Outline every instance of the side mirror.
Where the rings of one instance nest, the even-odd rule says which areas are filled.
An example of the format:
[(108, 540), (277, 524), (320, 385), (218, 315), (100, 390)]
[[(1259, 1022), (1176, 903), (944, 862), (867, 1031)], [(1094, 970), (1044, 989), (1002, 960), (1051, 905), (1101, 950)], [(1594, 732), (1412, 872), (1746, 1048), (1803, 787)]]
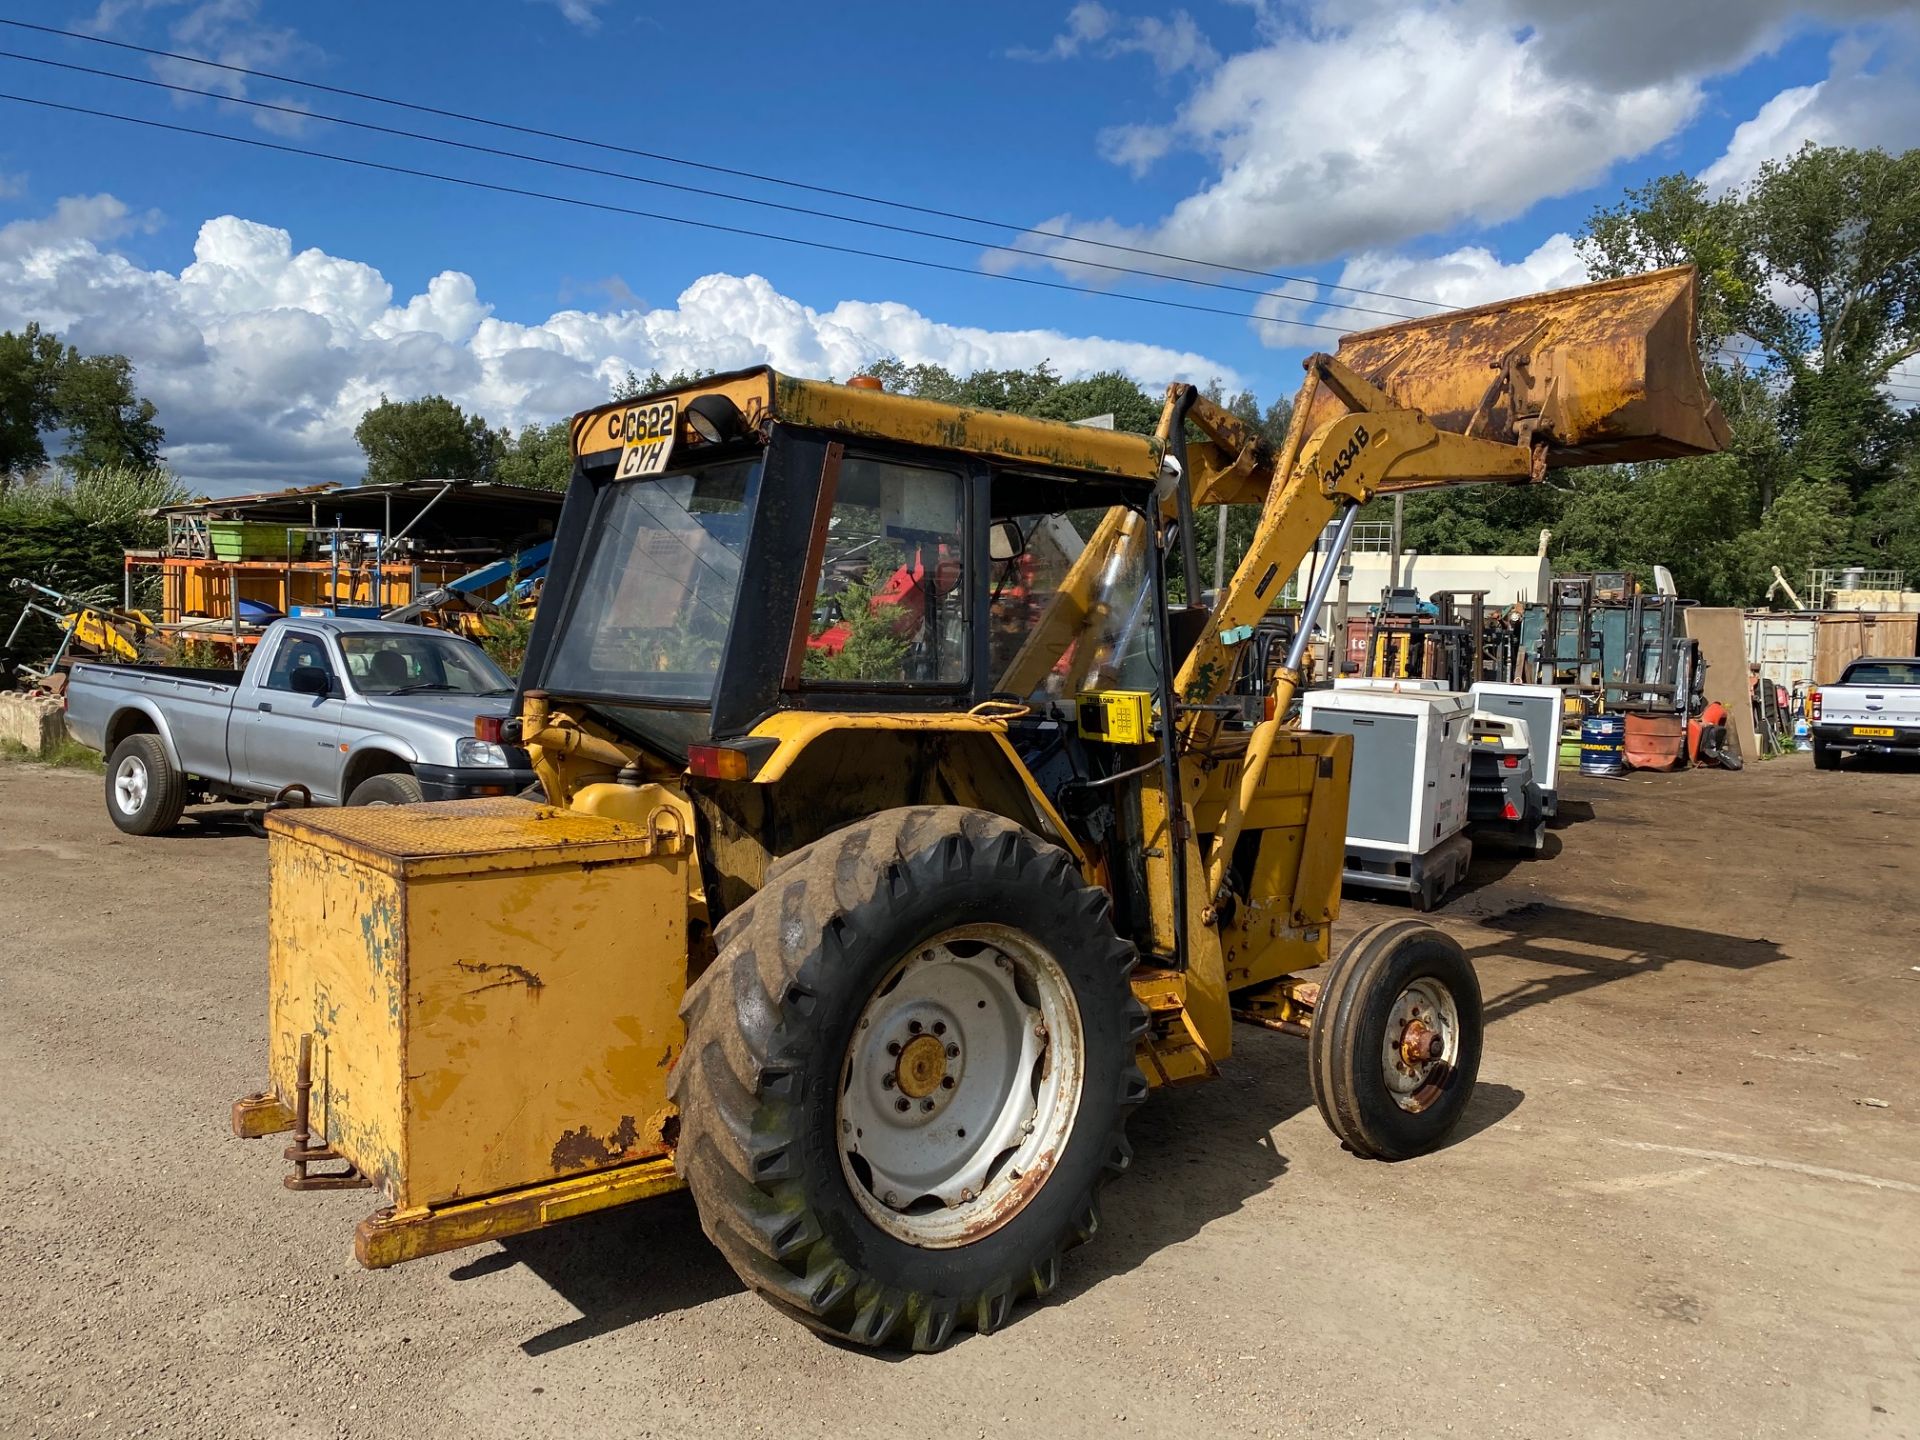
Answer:
[(1026, 548), (1026, 541), (1017, 523), (1011, 520), (1002, 520), (993, 523), (990, 532), (989, 554), (992, 561), (999, 562), (1011, 561), (1023, 554)]
[(289, 686), (294, 693), (316, 696), (328, 696), (331, 692), (331, 682), (328, 673), (320, 667), (301, 667), (289, 671)]

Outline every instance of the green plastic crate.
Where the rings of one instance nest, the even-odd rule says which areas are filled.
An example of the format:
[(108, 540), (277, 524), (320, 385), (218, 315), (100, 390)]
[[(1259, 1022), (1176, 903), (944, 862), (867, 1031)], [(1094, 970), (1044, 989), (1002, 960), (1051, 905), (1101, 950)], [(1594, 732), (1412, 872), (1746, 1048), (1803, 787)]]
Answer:
[(208, 521), (209, 540), (214, 558), (225, 561), (233, 561), (262, 558), (284, 558), (288, 541), (284, 525), (227, 520)]

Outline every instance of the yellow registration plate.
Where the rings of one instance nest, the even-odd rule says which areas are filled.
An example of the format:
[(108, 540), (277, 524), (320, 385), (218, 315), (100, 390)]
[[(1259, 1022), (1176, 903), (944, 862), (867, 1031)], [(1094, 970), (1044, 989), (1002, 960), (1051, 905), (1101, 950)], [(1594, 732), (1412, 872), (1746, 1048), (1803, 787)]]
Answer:
[(1891, 738), (1896, 734), (1895, 729), (1890, 727), (1879, 727), (1853, 726), (1852, 731), (1853, 736), (1862, 737)]
[(623, 449), (616, 478), (622, 480), (663, 474), (673, 450), (677, 431), (678, 399), (667, 399), (629, 407), (622, 415), (619, 424)]

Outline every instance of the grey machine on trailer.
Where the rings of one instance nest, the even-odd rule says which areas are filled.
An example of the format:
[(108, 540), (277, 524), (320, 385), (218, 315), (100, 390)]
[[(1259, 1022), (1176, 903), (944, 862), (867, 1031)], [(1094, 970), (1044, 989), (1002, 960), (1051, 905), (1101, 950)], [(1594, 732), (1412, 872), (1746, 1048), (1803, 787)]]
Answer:
[(1409, 894), (1416, 909), (1429, 910), (1466, 875), (1473, 851), (1464, 830), (1468, 817), (1472, 700), (1460, 692), (1399, 688), (1390, 679), (1373, 687), (1349, 686), (1309, 693), (1303, 700), (1302, 722), (1308, 729), (1352, 735), (1354, 750), (1343, 877), (1348, 884)]

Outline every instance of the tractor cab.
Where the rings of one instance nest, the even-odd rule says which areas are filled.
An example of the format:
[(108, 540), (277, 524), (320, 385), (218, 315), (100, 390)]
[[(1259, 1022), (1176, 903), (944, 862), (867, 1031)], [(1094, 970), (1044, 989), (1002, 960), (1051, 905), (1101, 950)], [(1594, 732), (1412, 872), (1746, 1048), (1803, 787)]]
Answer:
[[(527, 685), (580, 705), (602, 723), (674, 759), (700, 740), (734, 741), (779, 709), (967, 711), (994, 700), (1071, 704), (1068, 681), (1085, 679), (1098, 649), (1104, 683), (1155, 687), (1149, 545), (1113, 543), (1121, 532), (1147, 534), (1160, 448), (1149, 439), (932, 404), (869, 389), (795, 380), (761, 368), (602, 408), (574, 421), (575, 470), (545, 604), (527, 660)], [(1100, 588), (1098, 624), (1081, 605), (1055, 616), (1059, 641), (1044, 668), (1029, 643), (1094, 541), (1115, 551)], [(1138, 516), (1137, 526), (1108, 522), (1114, 511)]]
[[(935, 404), (866, 387), (796, 380), (759, 368), (596, 409), (574, 420), (575, 471), (522, 684), (552, 714), (617, 744), (644, 747), (644, 779), (686, 784), (702, 831), (757, 836), (755, 863), (714, 873), (717, 909), (743, 900), (773, 858), (873, 809), (996, 789), (1044, 833), (1067, 833), (1052, 808), (1089, 809), (1081, 789), (1150, 760), (1171, 667), (1153, 518), (1162, 447), (1148, 438)], [(548, 794), (566, 804), (575, 778), (556, 764)], [(778, 756), (800, 772), (769, 786), (763, 771)], [(955, 730), (935, 717), (991, 717), (994, 726)]]

